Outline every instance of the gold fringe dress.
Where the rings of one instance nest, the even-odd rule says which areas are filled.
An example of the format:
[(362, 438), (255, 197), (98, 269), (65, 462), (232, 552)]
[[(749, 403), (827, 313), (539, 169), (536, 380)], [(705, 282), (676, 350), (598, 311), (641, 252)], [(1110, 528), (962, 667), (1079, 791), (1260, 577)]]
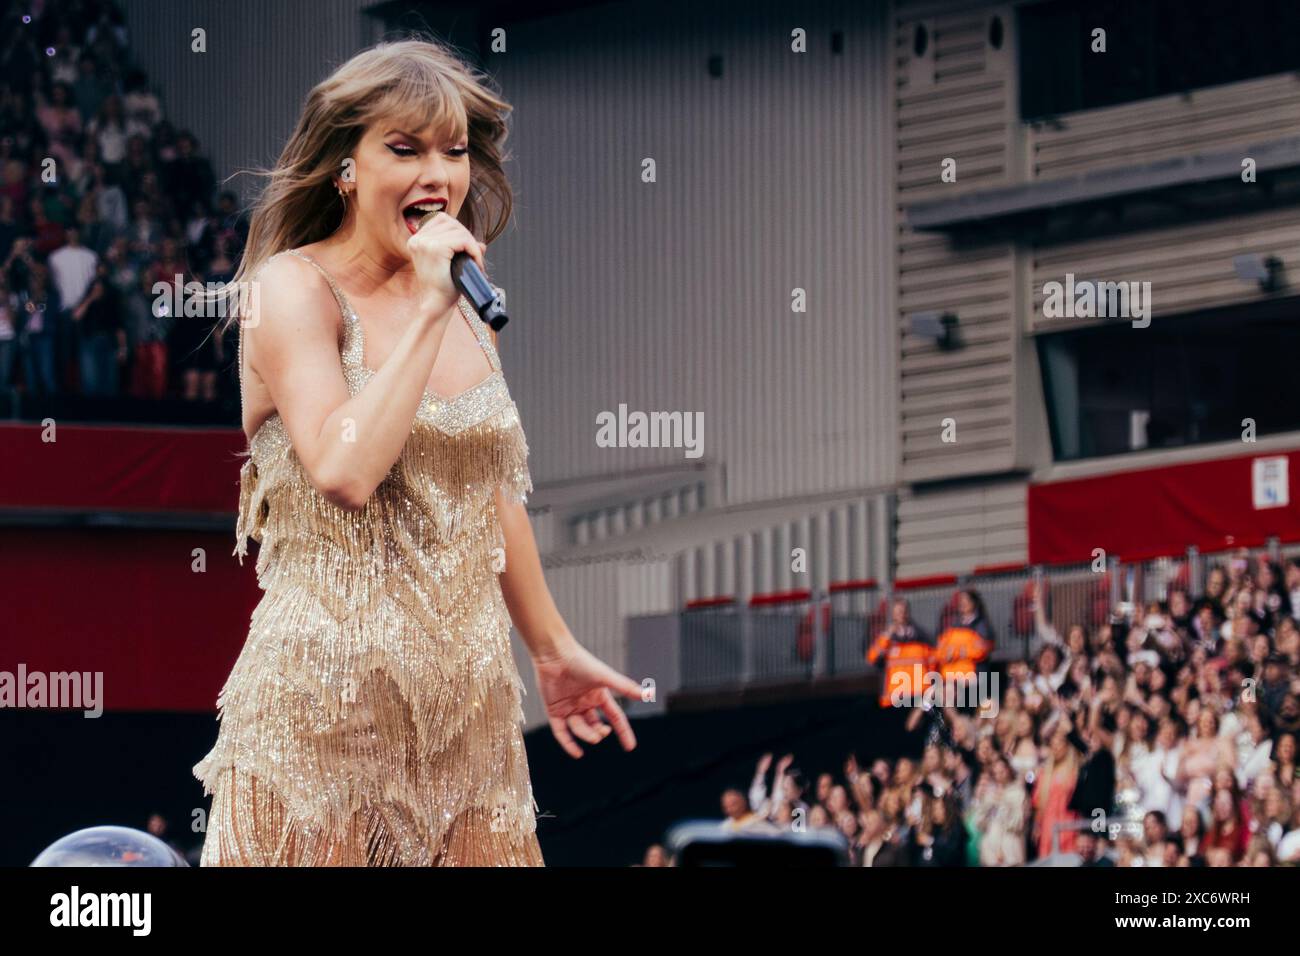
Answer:
[[(450, 401), (426, 391), (401, 456), (361, 511), (349, 512), (328, 501), (310, 482), (275, 413), (253, 435), (241, 474), (236, 554), (243, 562), (249, 536), (260, 543), (255, 572), (263, 594), (253, 613), (246, 643), (217, 699), (219, 730), (215, 746), (193, 769), (213, 799), (200, 865), (462, 865), (544, 865), (536, 835), (536, 810), (521, 730), (523, 686), (510, 648), (510, 620), (498, 579), (505, 543), (493, 495), (498, 487), (520, 502), (532, 491), (525, 436), (486, 326), (463, 297), (458, 304), (492, 365), (489, 377)], [(375, 373), (363, 366), (363, 335), (359, 320), (333, 277), (305, 253), (287, 250), (315, 266), (327, 279), (344, 315), (341, 359), (350, 394), (359, 392)]]

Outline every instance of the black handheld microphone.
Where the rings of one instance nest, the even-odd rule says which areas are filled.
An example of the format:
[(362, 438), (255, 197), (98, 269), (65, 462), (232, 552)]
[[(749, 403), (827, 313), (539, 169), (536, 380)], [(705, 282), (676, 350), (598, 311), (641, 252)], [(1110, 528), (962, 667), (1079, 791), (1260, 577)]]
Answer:
[[(451, 274), (455, 284), (470, 302), (482, 320), (495, 331), (500, 331), (508, 321), (503, 293), (491, 285), (473, 257), (461, 250), (454, 255), (450, 265)], [(438, 210), (424, 215), (420, 220), (417, 230), (437, 215)]]

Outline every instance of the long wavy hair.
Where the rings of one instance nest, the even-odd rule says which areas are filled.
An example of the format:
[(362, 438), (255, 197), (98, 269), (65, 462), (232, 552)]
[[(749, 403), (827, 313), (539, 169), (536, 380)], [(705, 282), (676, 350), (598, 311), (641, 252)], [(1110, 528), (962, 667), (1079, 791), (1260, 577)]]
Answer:
[[(507, 114), (514, 108), (502, 99), (492, 80), (463, 60), (453, 48), (430, 38), (413, 38), (381, 42), (353, 56), (311, 90), (296, 125), (273, 169), (244, 170), (269, 180), (252, 207), (248, 237), (238, 269), (224, 290), (230, 297), (275, 254), (329, 237), (343, 223), (347, 209), (334, 184), (365, 131), (375, 122), (391, 119), (406, 129), (432, 128), (467, 138), (471, 173), (469, 193), (456, 218), (479, 240), (488, 244), (505, 230), (513, 205), (513, 193), (504, 171)], [(229, 304), (222, 333), (239, 317), (239, 302)]]

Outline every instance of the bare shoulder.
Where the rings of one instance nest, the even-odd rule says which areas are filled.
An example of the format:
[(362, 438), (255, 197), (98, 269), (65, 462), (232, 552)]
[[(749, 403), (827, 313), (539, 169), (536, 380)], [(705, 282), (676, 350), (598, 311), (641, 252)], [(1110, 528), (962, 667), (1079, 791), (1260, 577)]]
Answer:
[(325, 277), (316, 267), (294, 255), (282, 253), (268, 259), (257, 272), (255, 279), (260, 285), (258, 298), (261, 304), (273, 306), (267, 310), (268, 317), (277, 312), (276, 306), (300, 307), (327, 304), (331, 307), (327, 312), (338, 313), (337, 301)]
[(277, 255), (257, 268), (252, 299), (254, 303), (246, 325), (245, 348), (245, 398), (259, 410), (271, 409), (278, 413), (299, 456), (306, 462), (315, 454), (314, 439), (327, 416), (348, 398), (348, 386), (340, 354), (341, 310), (327, 279), (316, 267), (294, 255)]
[(246, 327), (252, 347), (250, 361), (260, 346), (265, 358), (281, 346), (314, 341), (337, 342), (342, 320), (339, 304), (325, 277), (311, 264), (293, 255), (279, 254), (265, 262), (255, 275), (256, 293), (252, 298), (252, 308)]

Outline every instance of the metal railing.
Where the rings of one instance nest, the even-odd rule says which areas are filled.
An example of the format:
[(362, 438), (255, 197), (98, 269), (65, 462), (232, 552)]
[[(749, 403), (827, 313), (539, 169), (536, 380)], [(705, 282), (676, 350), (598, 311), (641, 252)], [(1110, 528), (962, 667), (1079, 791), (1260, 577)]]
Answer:
[(681, 687), (690, 689), (736, 687), (753, 683), (798, 682), (870, 672), (864, 656), (874, 637), (889, 626), (889, 605), (895, 595), (908, 599), (913, 621), (935, 638), (955, 621), (957, 592), (966, 588), (980, 592), (993, 638), (995, 663), (1030, 657), (1043, 643), (1035, 625), (1033, 598), (1035, 581), (1043, 584), (1044, 614), (1063, 640), (1073, 624), (1093, 632), (1123, 603), (1133, 604), (1136, 615), (1147, 602), (1167, 600), (1172, 589), (1183, 589), (1193, 598), (1203, 595), (1210, 569), (1245, 555), (1253, 563), (1262, 554), (1280, 562), (1300, 554), (1300, 542), (1283, 545), (1274, 537), (1261, 546), (1202, 553), (1191, 547), (1183, 553), (1128, 561), (1114, 554), (1094, 562), (1049, 566), (1009, 566), (978, 568), (973, 573), (912, 580), (836, 582), (826, 590), (808, 590), (756, 596), (742, 606), (729, 597), (694, 602), (681, 614)]

